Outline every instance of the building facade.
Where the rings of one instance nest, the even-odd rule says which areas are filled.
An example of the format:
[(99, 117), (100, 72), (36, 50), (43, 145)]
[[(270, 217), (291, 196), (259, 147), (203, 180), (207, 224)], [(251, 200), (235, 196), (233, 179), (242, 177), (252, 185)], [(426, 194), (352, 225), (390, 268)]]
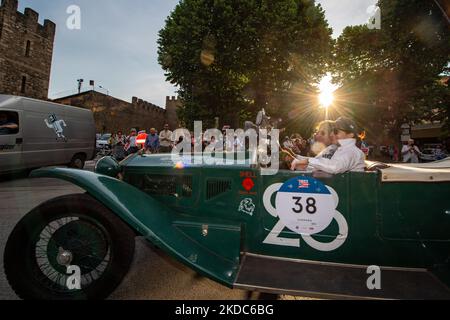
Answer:
[(56, 26), (51, 20), (45, 20), (43, 25), (38, 24), (39, 14), (30, 8), (25, 8), (24, 13), (18, 12), (18, 0), (2, 0), (0, 8), (0, 93), (23, 96), (39, 99), (46, 100), (48, 96), (50, 77)]
[(172, 130), (178, 128), (177, 109), (182, 103), (174, 97), (166, 97), (166, 110), (160, 107), (136, 97), (133, 97), (131, 102), (127, 102), (99, 92), (91, 90), (77, 94), (53, 100), (57, 103), (90, 109), (94, 114), (97, 133), (113, 133), (120, 130), (127, 134), (131, 128), (149, 131), (150, 127), (161, 131), (167, 122)]

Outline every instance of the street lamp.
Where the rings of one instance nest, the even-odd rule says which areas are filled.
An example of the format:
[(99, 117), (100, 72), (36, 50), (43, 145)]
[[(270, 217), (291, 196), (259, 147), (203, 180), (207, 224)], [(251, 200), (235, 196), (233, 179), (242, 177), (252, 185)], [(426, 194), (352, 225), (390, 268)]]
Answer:
[(81, 92), (82, 84), (84, 81), (84, 79), (79, 79), (77, 80), (78, 84), (78, 93), (80, 94)]
[(100, 86), (98, 87), (104, 90), (106, 90), (108, 97), (109, 95), (109, 90), (108, 89), (103, 87), (104, 86)]

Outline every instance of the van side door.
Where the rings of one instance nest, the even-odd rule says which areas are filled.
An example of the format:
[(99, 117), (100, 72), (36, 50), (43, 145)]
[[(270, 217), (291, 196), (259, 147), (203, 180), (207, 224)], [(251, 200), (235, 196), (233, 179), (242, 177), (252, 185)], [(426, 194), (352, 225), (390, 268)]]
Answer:
[[(25, 169), (25, 166), (23, 162), (22, 151), (23, 144), (22, 127), (21, 123), (22, 117), (22, 112), (15, 110), (0, 109), (0, 172), (5, 172)], [(13, 128), (14, 126), (18, 126), (17, 128)]]
[(24, 121), (26, 125), (24, 132), (25, 137), (24, 142), (23, 153), (24, 161), (29, 168), (37, 168), (45, 166), (51, 166), (65, 164), (69, 162), (66, 158), (65, 152), (67, 143), (64, 135), (65, 123), (58, 125), (60, 120), (64, 120), (64, 109), (60, 110), (41, 101), (27, 101), (28, 110), (24, 116)]

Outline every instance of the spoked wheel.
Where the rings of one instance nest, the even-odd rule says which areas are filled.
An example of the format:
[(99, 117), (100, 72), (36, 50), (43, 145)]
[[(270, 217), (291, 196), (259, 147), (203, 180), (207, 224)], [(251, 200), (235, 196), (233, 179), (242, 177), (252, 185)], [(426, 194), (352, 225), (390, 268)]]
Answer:
[(11, 286), (20, 297), (26, 299), (103, 299), (109, 296), (120, 283), (128, 270), (134, 254), (134, 233), (126, 224), (97, 201), (88, 195), (81, 194), (61, 197), (45, 203), (33, 210), (19, 222), (9, 238), (5, 249), (4, 262), (5, 273)]

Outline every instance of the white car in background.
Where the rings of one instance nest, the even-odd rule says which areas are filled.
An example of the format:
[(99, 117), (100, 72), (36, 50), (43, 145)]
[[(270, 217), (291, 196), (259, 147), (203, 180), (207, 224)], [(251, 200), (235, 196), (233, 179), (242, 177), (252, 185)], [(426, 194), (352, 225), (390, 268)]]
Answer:
[(110, 151), (111, 149), (111, 147), (109, 141), (112, 135), (113, 134), (108, 133), (100, 136), (101, 137), (97, 139), (96, 143), (96, 147), (97, 153), (106, 153)]
[(420, 156), (420, 159), (425, 162), (431, 162), (436, 160), (436, 156), (435, 151), (437, 149), (427, 149), (423, 150)]
[(428, 148), (429, 149), (425, 149), (421, 152), (420, 159), (425, 162), (431, 162), (440, 160), (444, 159), (449, 156), (443, 152), (442, 149)]

